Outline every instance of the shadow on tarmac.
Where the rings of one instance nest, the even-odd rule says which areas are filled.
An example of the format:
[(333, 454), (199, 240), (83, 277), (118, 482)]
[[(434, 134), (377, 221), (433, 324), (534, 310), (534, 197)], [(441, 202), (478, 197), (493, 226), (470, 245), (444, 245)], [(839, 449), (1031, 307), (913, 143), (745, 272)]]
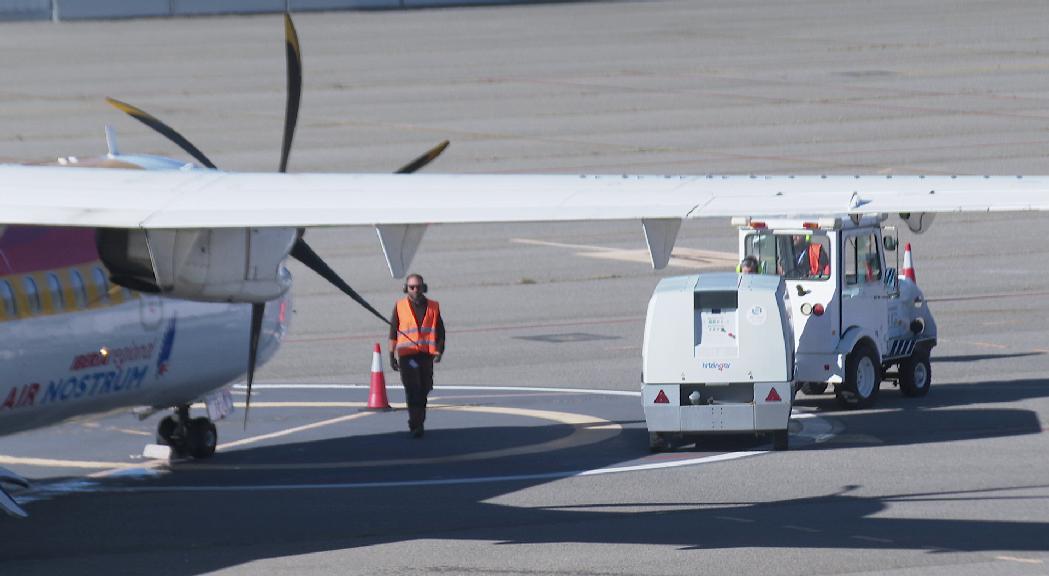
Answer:
[[(911, 398), (903, 396), (895, 386), (889, 383), (883, 383), (877, 401), (876, 409), (926, 410), (936, 408), (983, 404), (1009, 403), (1032, 399), (1049, 397), (1049, 379), (1036, 379), (996, 381), (962, 384), (936, 384), (934, 375), (933, 384), (927, 396), (920, 398)], [(795, 405), (815, 407), (822, 412), (842, 411), (834, 398), (833, 387), (829, 387), (825, 394), (813, 396), (799, 394), (795, 400)]]
[[(571, 434), (571, 426), (547, 426), (432, 429), (423, 440), (409, 440), (403, 432), (356, 436), (252, 448), (217, 454), (209, 463), (180, 467), (159, 478), (103, 480), (106, 491), (70, 493), (32, 503), (26, 521), (0, 520), (0, 574), (131, 573), (178, 576), (200, 574), (261, 559), (433, 538), (498, 542), (502, 545), (546, 543), (667, 544), (683, 550), (748, 548), (849, 549), (905, 549), (937, 551), (1046, 551), (1049, 523), (894, 517), (878, 515), (895, 502), (949, 499), (975, 503), (1001, 499), (1022, 499), (1039, 508), (1049, 505), (1049, 497), (1024, 493), (1049, 487), (1003, 485), (974, 493), (941, 492), (864, 496), (855, 485), (821, 496), (771, 502), (713, 503), (701, 502), (612, 502), (582, 507), (520, 508), (491, 503), (494, 498), (548, 482), (550, 477), (454, 484), (351, 487), (344, 484), (384, 480), (445, 479), (553, 472), (613, 465), (648, 455), (645, 428), (633, 427), (594, 443), (545, 452), (456, 461), (456, 457), (479, 450), (507, 450), (556, 440)], [(1040, 433), (1041, 427), (1034, 412), (1014, 409), (937, 409), (976, 402), (1005, 402), (1049, 395), (1047, 380), (936, 386), (926, 399), (895, 398), (887, 389), (879, 405), (900, 410), (835, 414), (849, 433), (874, 434), (884, 444), (899, 445)], [(704, 442), (703, 449), (761, 449), (761, 442), (733, 437)], [(823, 444), (818, 450), (850, 450), (849, 445)], [(349, 462), (345, 467), (316, 467), (317, 462)], [(440, 456), (445, 462), (412, 462), (416, 459)], [(834, 403), (830, 396), (814, 404)]]
[(930, 360), (931, 364), (944, 363), (957, 363), (974, 362), (988, 360), (996, 360), (1045, 355), (1045, 352), (1023, 352), (1021, 353), (987, 354), (955, 355), (951, 356), (933, 356)]

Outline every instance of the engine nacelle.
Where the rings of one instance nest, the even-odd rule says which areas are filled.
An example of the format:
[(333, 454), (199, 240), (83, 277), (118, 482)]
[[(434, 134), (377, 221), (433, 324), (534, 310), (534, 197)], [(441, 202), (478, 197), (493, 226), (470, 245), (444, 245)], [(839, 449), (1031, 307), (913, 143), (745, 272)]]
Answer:
[(114, 283), (138, 291), (163, 294), (184, 299), (213, 302), (265, 302), (283, 295), (291, 286), (290, 274), (282, 264), (296, 240), (297, 232), (294, 228), (237, 228), (227, 229), (132, 230), (120, 229), (98, 229), (96, 241), (101, 258), (108, 270)]
[(928, 230), (931, 226), (936, 213), (925, 213), (919, 212), (917, 213), (899, 213), (900, 218), (913, 233), (920, 234)]

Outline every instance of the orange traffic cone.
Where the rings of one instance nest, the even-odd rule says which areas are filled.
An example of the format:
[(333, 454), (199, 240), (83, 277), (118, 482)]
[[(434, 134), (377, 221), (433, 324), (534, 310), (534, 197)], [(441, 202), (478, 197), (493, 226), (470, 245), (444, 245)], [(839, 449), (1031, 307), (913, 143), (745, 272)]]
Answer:
[(374, 349), (371, 370), (370, 393), (367, 408), (369, 410), (392, 410), (387, 398), (385, 381), (381, 357), (381, 350), (380, 345), (376, 342)]
[(911, 244), (908, 242), (905, 247), (903, 267), (903, 277), (911, 282), (916, 284), (916, 278), (912, 263)]

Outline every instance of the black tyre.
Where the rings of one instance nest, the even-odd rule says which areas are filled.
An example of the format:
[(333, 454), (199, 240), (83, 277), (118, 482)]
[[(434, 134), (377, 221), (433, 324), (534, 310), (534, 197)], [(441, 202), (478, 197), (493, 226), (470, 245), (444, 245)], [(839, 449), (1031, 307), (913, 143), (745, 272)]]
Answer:
[(654, 453), (664, 451), (669, 449), (669, 443), (662, 433), (649, 432), (649, 450)]
[(785, 451), (789, 449), (789, 430), (777, 430), (772, 433), (774, 451)]
[(931, 386), (932, 375), (929, 349), (924, 349), (920, 351), (916, 350), (911, 357), (899, 363), (899, 381), (901, 393), (909, 397), (922, 397), (928, 394)]
[(809, 395), (811, 396), (824, 394), (828, 388), (828, 384), (824, 382), (823, 383), (817, 382), (807, 382), (802, 384), (801, 390), (805, 395)]
[(177, 428), (177, 423), (174, 417), (169, 415), (163, 418), (158, 422), (156, 434), (156, 443), (162, 445), (172, 445), (172, 438)]
[(836, 400), (844, 407), (850, 409), (865, 409), (874, 405), (880, 390), (881, 376), (881, 366), (876, 352), (870, 344), (864, 342), (857, 345), (846, 358), (845, 367), (845, 380), (837, 389)]
[(207, 418), (200, 417), (194, 419), (189, 422), (186, 441), (186, 448), (189, 455), (196, 459), (205, 459), (210, 457), (214, 454), (217, 444), (217, 431), (215, 425)]

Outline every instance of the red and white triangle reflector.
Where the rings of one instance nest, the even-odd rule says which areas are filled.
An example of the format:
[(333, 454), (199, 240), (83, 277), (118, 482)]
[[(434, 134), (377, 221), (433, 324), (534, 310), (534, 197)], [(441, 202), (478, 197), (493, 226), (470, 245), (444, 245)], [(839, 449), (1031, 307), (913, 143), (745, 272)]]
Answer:
[(782, 401), (781, 397), (777, 392), (775, 388), (772, 388), (764, 401), (769, 402), (778, 402)]
[(654, 400), (654, 404), (655, 403), (669, 404), (669, 400), (665, 392), (661, 389)]

